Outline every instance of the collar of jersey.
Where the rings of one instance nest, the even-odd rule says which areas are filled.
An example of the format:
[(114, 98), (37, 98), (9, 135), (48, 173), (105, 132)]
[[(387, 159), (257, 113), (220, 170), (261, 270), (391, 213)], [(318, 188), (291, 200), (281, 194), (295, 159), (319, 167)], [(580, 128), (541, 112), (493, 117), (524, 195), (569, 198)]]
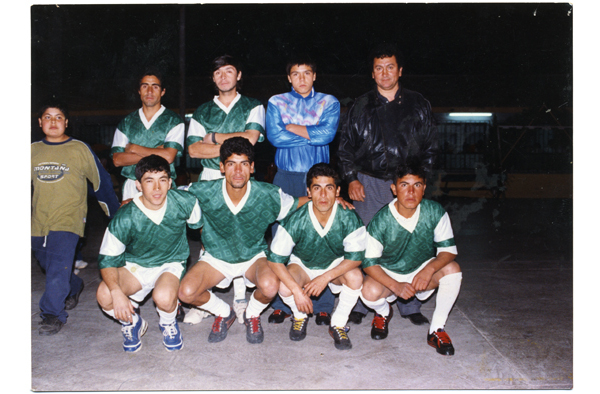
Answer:
[(226, 189), (226, 181), (223, 177), (222, 185), (222, 189), (223, 197), (228, 207), (233, 214), (236, 215), (242, 210), (249, 196), (251, 189), (251, 180), (247, 181), (247, 186), (246, 193), (240, 201), (237, 206), (234, 205), (229, 196)]
[(333, 205), (331, 214), (329, 218), (325, 227), (323, 228), (318, 220), (315, 215), (313, 209), (313, 201), (309, 201), (307, 209), (308, 209), (310, 218), (314, 228), (321, 237), (322, 238), (327, 235), (328, 232), (332, 226), (337, 210), (337, 202)]
[(133, 198), (133, 201), (138, 208), (153, 222), (157, 225), (160, 225), (165, 215), (168, 202), (168, 197), (162, 207), (157, 210), (151, 210), (146, 207), (140, 199), (141, 192)]
[(420, 214), (420, 209), (421, 205), (419, 204), (415, 212), (412, 217), (406, 218), (399, 214), (397, 210), (395, 204), (398, 198), (396, 198), (388, 204), (389, 208), (392, 214), (396, 220), (403, 228), (412, 233), (416, 227)]
[(142, 108), (139, 109), (139, 115), (142, 122), (146, 129), (149, 129), (158, 117), (164, 112), (166, 108), (162, 105), (161, 106), (161, 107), (154, 115), (150, 120), (150, 121), (147, 120)]
[(213, 100), (217, 106), (227, 114), (230, 112), (230, 111), (240, 99), (241, 97), (241, 93), (237, 92), (236, 96), (232, 101), (228, 107), (223, 104), (218, 98), (219, 97), (218, 95), (214, 96)]

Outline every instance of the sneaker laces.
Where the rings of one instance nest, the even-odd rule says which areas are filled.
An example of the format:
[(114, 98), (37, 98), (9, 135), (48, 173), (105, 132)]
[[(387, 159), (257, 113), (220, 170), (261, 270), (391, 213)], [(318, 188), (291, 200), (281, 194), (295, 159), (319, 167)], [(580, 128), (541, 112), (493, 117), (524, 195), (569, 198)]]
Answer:
[(134, 324), (130, 324), (126, 325), (122, 325), (122, 327), (121, 329), (123, 334), (128, 340), (132, 340), (133, 338), (132, 331), (134, 326), (132, 325)]
[(345, 340), (349, 339), (347, 333), (349, 331), (349, 327), (340, 327), (334, 326), (336, 327), (332, 327), (334, 331), (335, 332), (336, 332), (340, 340)]
[(293, 325), (293, 330), (296, 331), (301, 331), (307, 319), (306, 318), (302, 319), (298, 319), (294, 318)]
[(451, 344), (451, 341), (448, 335), (445, 331), (440, 329), (441, 330), (436, 331), (432, 333), (436, 338), (439, 344)]
[(171, 338), (175, 338), (178, 332), (176, 327), (174, 323), (173, 324), (165, 325), (162, 326), (163, 330), (163, 336)]
[(212, 327), (212, 331), (215, 332), (221, 332), (223, 317), (219, 316), (216, 316)]
[(375, 314), (372, 324), (376, 329), (384, 330), (385, 328), (388, 317), (385, 317), (381, 315), (377, 314)]
[(258, 316), (256, 317), (247, 318), (251, 332), (254, 333), (259, 332), (261, 327), (261, 322), (259, 317)]

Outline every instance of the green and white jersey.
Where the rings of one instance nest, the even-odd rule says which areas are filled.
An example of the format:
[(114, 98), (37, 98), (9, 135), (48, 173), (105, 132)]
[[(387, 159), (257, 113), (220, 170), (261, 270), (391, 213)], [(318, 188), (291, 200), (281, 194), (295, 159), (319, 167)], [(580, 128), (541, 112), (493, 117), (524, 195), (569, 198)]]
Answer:
[(188, 190), (198, 198), (203, 215), (202, 243), (206, 251), (216, 258), (231, 264), (241, 263), (250, 260), (259, 253), (267, 250), (267, 246), (264, 236), (269, 225), (284, 218), (298, 206), (298, 199), (286, 194), (278, 187), (267, 183), (251, 180), (247, 184), (246, 194), (236, 207), (227, 194), (225, 178), (211, 181), (200, 181), (192, 184)]
[[(261, 133), (258, 142), (264, 141), (265, 127), (265, 112), (264, 107), (259, 100), (247, 97), (237, 93), (236, 98), (226, 108), (216, 95), (212, 101), (203, 104), (196, 109), (190, 121), (186, 142), (188, 147), (198, 141), (203, 140), (206, 135), (210, 133), (225, 133), (243, 132), (247, 130), (257, 130)], [(206, 168), (218, 170), (219, 168), (220, 157), (201, 160), (202, 166)]]
[[(141, 107), (138, 111), (133, 112), (123, 119), (118, 125), (114, 135), (111, 151), (111, 158), (114, 153), (120, 152), (124, 152), (127, 144), (131, 143), (149, 148), (156, 148), (162, 145), (165, 148), (173, 148), (177, 149), (177, 158), (182, 155), (185, 136), (185, 125), (179, 116), (174, 112), (161, 105), (160, 110), (154, 115), (150, 121), (147, 120)], [(135, 180), (135, 165), (124, 166), (121, 173), (125, 178)], [(173, 162), (170, 166), (172, 179), (176, 179), (175, 167)]]
[(267, 257), (270, 262), (287, 264), (291, 255), (297, 256), (308, 269), (327, 269), (334, 260), (342, 257), (349, 260), (360, 261), (364, 260), (367, 237), (366, 228), (354, 210), (340, 208), (336, 202), (333, 207), (332, 212), (325, 227), (321, 226), (313, 211), (313, 203), (309, 202), (281, 222), (270, 246)]
[(398, 274), (408, 274), (414, 271), (426, 261), (434, 257), (441, 252), (446, 252), (457, 254), (457, 250), (449, 217), (441, 205), (434, 201), (423, 199), (412, 217), (407, 219), (400, 215), (395, 206), (397, 199), (395, 199), (387, 205), (383, 207), (373, 218), (367, 227), (368, 237), (365, 260), (361, 266), (366, 267), (378, 265)]
[(168, 191), (166, 202), (161, 209), (155, 211), (147, 209), (140, 200), (141, 193), (130, 202), (119, 209), (114, 218), (110, 221), (102, 242), (98, 260), (99, 268), (118, 267), (124, 266), (127, 261), (147, 268), (158, 267), (166, 263), (179, 262), (185, 265), (189, 252), (186, 228), (186, 223), (191, 228), (196, 229), (201, 227), (201, 211), (197, 199), (190, 193), (183, 190), (172, 189)]

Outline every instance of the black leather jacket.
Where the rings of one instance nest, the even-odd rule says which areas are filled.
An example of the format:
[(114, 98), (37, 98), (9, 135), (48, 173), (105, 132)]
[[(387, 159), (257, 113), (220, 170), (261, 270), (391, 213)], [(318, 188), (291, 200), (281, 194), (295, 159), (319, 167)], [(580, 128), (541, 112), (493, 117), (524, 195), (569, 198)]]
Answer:
[(416, 156), (422, 160), (424, 165), (432, 167), (437, 151), (437, 131), (429, 102), (419, 93), (400, 87), (395, 99), (389, 102), (374, 89), (358, 98), (348, 112), (346, 121), (341, 133), (338, 153), (342, 177), (349, 183), (357, 179), (357, 173), (359, 172), (381, 179), (392, 180), (397, 166), (409, 157)]

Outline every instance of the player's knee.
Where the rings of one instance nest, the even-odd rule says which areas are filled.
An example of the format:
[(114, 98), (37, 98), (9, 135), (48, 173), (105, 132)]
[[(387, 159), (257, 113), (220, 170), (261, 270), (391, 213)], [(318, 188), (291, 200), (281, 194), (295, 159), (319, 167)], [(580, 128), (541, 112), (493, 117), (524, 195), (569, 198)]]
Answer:
[(192, 303), (196, 295), (197, 290), (197, 286), (196, 286), (191, 283), (183, 280), (179, 288), (177, 296), (182, 302), (187, 303)]
[(461, 270), (459, 264), (454, 261), (452, 261), (444, 267), (444, 276), (461, 272)]
[(347, 283), (345, 284), (349, 287), (353, 289), (359, 289), (363, 284), (363, 275), (360, 269), (356, 268), (349, 271), (344, 275)]
[(259, 280), (259, 287), (261, 291), (266, 297), (270, 298), (274, 298), (277, 294), (279, 290), (280, 286), (280, 282), (276, 275), (272, 274), (274, 275), (270, 275), (263, 277)]
[(153, 292), (152, 298), (156, 305), (159, 309), (167, 311), (171, 311), (176, 304), (178, 295), (178, 291), (171, 289), (157, 289), (155, 288)]
[(104, 309), (111, 304), (112, 299), (110, 295), (110, 292), (108, 288), (105, 283), (106, 282), (101, 282), (97, 289), (96, 298), (99, 305)]
[(377, 288), (372, 281), (364, 281), (362, 289), (361, 294), (363, 298), (369, 301), (377, 301), (380, 297), (380, 293), (381, 293), (380, 289)]

